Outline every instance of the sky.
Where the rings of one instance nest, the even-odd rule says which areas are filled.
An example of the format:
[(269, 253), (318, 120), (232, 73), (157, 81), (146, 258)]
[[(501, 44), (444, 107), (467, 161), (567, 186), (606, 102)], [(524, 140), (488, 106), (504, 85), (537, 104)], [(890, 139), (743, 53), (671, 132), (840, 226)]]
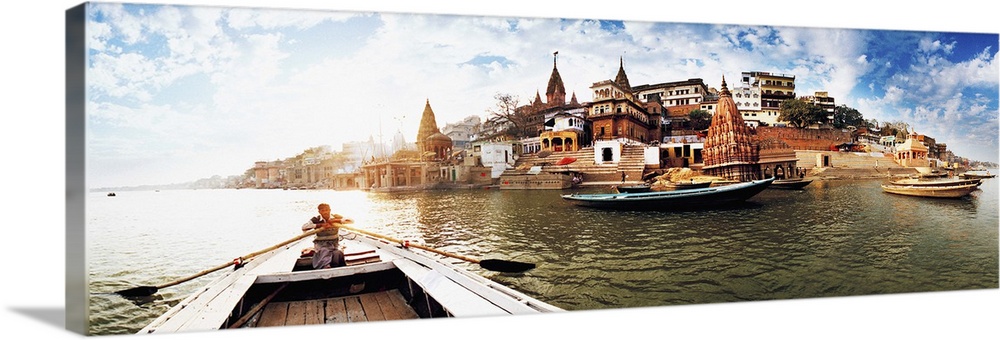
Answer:
[(544, 91), (552, 69), (553, 53), (558, 51), (558, 67), (567, 91), (583, 103), (592, 99), (589, 88), (593, 83), (613, 78), (622, 62), (632, 86), (700, 78), (710, 87), (720, 88), (723, 77), (734, 87), (743, 71), (761, 71), (795, 75), (798, 96), (826, 90), (839, 104), (858, 109), (866, 119), (908, 123), (914, 131), (934, 138), (961, 157), (998, 162), (998, 34), (992, 33), (841, 28), (606, 19), (504, 15), (465, 15), (323, 9), (314, 10), (240, 7), (90, 3), (87, 26), (87, 181), (90, 188), (186, 182), (215, 175), (240, 175), (257, 161), (289, 158), (312, 146), (330, 145), (335, 151), (351, 141), (390, 141), (397, 132), (413, 143), (425, 103), (431, 103), (439, 128), (474, 114), (486, 119), (498, 93), (514, 94), (525, 104)]

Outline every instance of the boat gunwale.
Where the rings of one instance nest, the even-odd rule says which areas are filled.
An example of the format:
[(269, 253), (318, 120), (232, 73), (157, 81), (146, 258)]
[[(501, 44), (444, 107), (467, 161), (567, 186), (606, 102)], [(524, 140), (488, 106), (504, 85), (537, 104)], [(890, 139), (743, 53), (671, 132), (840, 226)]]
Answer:
[[(521, 292), (454, 265), (434, 257), (428, 252), (415, 248), (403, 247), (399, 245), (387, 243), (382, 240), (365, 235), (349, 232), (348, 235), (356, 235), (361, 238), (361, 242), (373, 246), (400, 257), (428, 268), (433, 272), (439, 273), (466, 289), (475, 293), (485, 299), (494, 303), (503, 302), (503, 306), (497, 305), (512, 314), (518, 314), (521, 307), (527, 307), (536, 312), (549, 312), (564, 311), (563, 309), (541, 301)], [(476, 286), (487, 289), (485, 292), (472, 288)], [(493, 295), (489, 292), (495, 292), (500, 294)], [(483, 296), (484, 294), (493, 296)]]
[[(433, 257), (429, 252), (419, 252), (370, 236), (347, 231), (340, 235), (346, 239), (370, 246), (383, 258), (381, 262), (362, 264), (352, 266), (302, 271), (293, 271), (294, 261), (290, 262), (287, 270), (259, 273), (254, 270), (283, 252), (287, 252), (313, 238), (305, 238), (257, 256), (249, 261), (245, 266), (230, 272), (205, 285), (159, 316), (140, 330), (138, 334), (200, 330), (217, 329), (223, 326), (231, 314), (219, 321), (219, 325), (208, 328), (203, 326), (189, 327), (192, 322), (201, 325), (215, 323), (206, 319), (204, 313), (221, 310), (231, 311), (239, 305), (247, 291), (255, 285), (286, 282), (302, 282), (392, 270), (400, 270), (432, 298), (439, 301), (442, 297), (430, 292), (441, 282), (434, 282), (434, 277), (443, 278), (509, 314), (555, 312), (564, 310), (544, 302), (467, 270)], [(439, 274), (420, 277), (413, 277), (402, 268), (400, 260), (427, 269), (427, 273)], [(231, 302), (226, 296), (232, 296), (232, 287), (239, 284), (243, 289), (239, 293), (240, 299)], [(217, 303), (217, 298), (226, 298), (225, 303)], [(450, 307), (441, 304), (446, 310)]]
[(714, 187), (673, 190), (669, 191), (657, 191), (629, 193), (630, 192), (619, 193), (581, 194), (577, 193), (560, 195), (562, 198), (570, 200), (594, 202), (617, 201), (649, 201), (658, 199), (669, 198), (697, 197), (712, 194), (719, 194), (746, 189), (761, 185), (773, 183), (774, 179), (769, 177), (769, 179), (759, 180)]
[(977, 190), (979, 185), (974, 183), (970, 184), (947, 186), (911, 186), (905, 185), (881, 184), (882, 190), (888, 193), (907, 196), (935, 198), (960, 198), (968, 195)]

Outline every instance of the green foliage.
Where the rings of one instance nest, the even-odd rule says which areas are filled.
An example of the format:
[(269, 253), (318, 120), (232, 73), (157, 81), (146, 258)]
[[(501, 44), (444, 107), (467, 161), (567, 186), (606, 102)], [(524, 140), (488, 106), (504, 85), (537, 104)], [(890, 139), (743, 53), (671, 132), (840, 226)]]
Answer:
[(695, 130), (701, 130), (705, 129), (709, 127), (711, 123), (712, 117), (710, 113), (704, 110), (699, 109), (695, 109), (690, 112), (688, 116), (690, 129)]
[(782, 102), (778, 120), (788, 122), (797, 127), (805, 127), (815, 123), (822, 122), (825, 118), (825, 113), (821, 107), (806, 101), (799, 99), (789, 99)]
[(867, 126), (867, 121), (865, 121), (862, 114), (857, 110), (844, 105), (840, 105), (835, 108), (834, 113), (833, 126), (836, 128), (844, 128), (848, 126), (861, 127)]

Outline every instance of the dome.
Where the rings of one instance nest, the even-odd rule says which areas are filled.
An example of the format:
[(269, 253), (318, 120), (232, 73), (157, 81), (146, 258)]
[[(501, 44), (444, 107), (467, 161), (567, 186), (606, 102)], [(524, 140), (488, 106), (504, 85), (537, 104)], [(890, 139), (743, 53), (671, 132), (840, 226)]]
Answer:
[(446, 135), (440, 132), (439, 132), (430, 136), (425, 140), (430, 141), (452, 142), (452, 139)]

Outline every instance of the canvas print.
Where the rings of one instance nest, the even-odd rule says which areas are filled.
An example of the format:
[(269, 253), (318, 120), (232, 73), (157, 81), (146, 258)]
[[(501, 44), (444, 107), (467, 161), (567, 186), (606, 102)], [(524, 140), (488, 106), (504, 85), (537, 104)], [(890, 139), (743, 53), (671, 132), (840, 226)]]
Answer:
[(81, 318), (87, 335), (150, 334), (311, 325), (334, 328), (345, 323), (572, 313), (578, 311), (998, 288), (998, 33), (946, 32), (515, 17), (88, 2), (67, 11), (67, 69), (81, 72), (67, 84), (68, 101), (78, 100), (82, 113), (67, 112), (68, 125), (83, 132), (67, 138), (67, 159), (80, 159), (80, 195), (68, 188), (68, 216), (83, 225), (67, 236), (80, 240), (81, 256), (67, 260), (67, 321)]

